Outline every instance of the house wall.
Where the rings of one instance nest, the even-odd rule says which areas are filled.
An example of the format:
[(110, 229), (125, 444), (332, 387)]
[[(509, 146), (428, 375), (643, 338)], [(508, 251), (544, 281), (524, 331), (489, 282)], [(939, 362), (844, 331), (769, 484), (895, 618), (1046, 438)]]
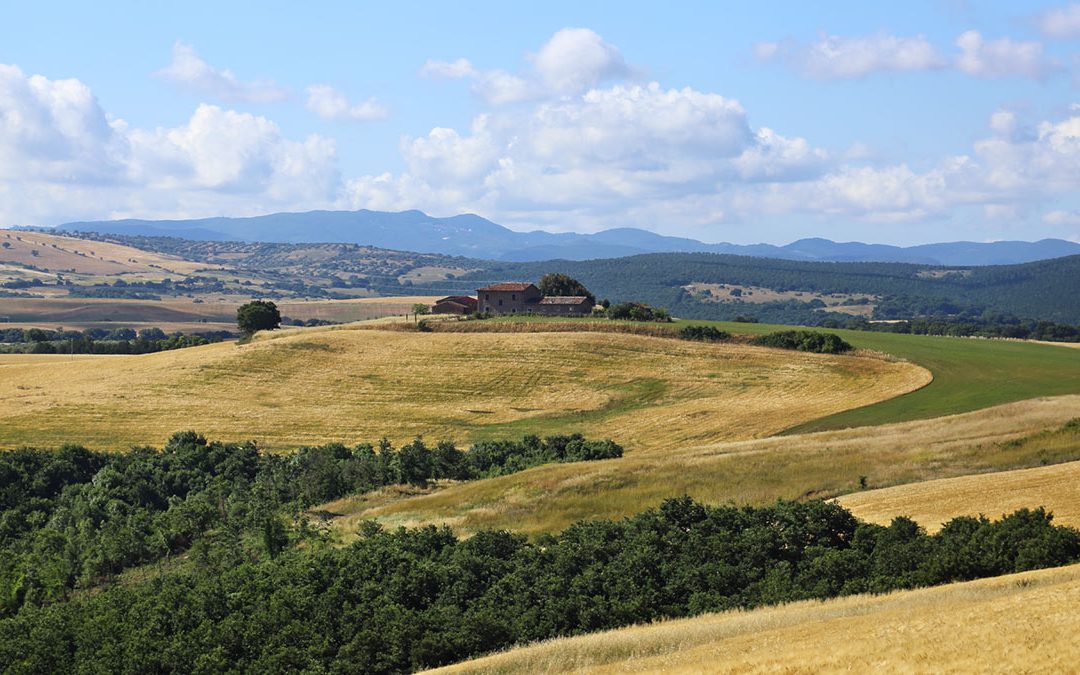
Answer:
[(521, 313), (536, 311), (537, 303), (541, 297), (540, 291), (533, 286), (523, 291), (478, 291), (478, 305), (480, 313), (502, 314)]
[(466, 314), (470, 311), (468, 306), (454, 302), (444, 302), (433, 305), (431, 311), (434, 314)]
[(532, 310), (538, 314), (558, 316), (573, 316), (590, 315), (592, 312), (593, 305), (588, 303), (584, 303), (580, 305), (536, 305)]

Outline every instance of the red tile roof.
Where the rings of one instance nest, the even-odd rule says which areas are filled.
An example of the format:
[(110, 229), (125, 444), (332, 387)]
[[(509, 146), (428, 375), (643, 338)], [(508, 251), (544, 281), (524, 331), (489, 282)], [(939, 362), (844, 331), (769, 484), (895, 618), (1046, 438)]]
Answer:
[(544, 296), (538, 303), (542, 305), (576, 305), (585, 304), (589, 299), (585, 296)]
[(477, 304), (477, 299), (469, 296), (449, 296), (444, 298), (437, 300), (435, 304), (446, 302), (453, 302), (469, 306)]
[(505, 282), (503, 283), (499, 283), (483, 288), (478, 289), (478, 291), (501, 291), (508, 292), (513, 291), (522, 292), (535, 285), (525, 282)]

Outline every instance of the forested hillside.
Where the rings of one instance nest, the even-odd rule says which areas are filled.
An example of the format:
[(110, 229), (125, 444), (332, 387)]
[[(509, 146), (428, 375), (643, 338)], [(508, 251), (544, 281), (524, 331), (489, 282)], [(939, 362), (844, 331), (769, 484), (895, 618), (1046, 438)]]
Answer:
[(475, 278), (537, 279), (547, 272), (563, 272), (580, 280), (599, 297), (609, 297), (612, 301), (637, 300), (669, 308), (673, 314), (687, 318), (726, 319), (749, 314), (768, 322), (818, 323), (829, 314), (811, 302), (792, 300), (769, 303), (734, 302), (724, 304), (704, 302), (682, 287), (696, 283), (754, 286), (779, 291), (797, 291), (827, 294), (863, 294), (875, 296), (873, 319), (892, 319), (941, 315), (974, 317), (996, 313), (1075, 324), (1080, 322), (1080, 256), (1006, 266), (947, 268), (898, 263), (821, 263), (696, 253), (688, 254), (653, 254), (606, 260), (494, 264), (459, 281)]

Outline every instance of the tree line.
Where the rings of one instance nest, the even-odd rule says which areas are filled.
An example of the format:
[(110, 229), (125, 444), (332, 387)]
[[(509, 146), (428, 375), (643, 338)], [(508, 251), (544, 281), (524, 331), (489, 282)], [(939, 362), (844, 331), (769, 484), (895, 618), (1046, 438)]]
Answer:
[(309, 506), (399, 483), (424, 486), (434, 479), (467, 480), (510, 473), (545, 463), (606, 459), (622, 456), (622, 447), (611, 441), (592, 441), (578, 434), (477, 443), (465, 452), (446, 440), (429, 448), (420, 438), (395, 450), (388, 441), (349, 448), (340, 444), (302, 448), (292, 455), (262, 454), (255, 445), (212, 442), (193, 432), (176, 433), (161, 451), (141, 447), (126, 453), (93, 452), (76, 445), (56, 450), (22, 449), (0, 454), (0, 617), (18, 613), (20, 608), (63, 601), (75, 591), (101, 585), (124, 570), (183, 553), (209, 536), (222, 536), (236, 543), (258, 538), (262, 553), (276, 554), (290, 541), (284, 523)]
[(35, 328), (25, 328), (0, 329), (0, 353), (29, 353), (40, 354), (47, 353), (70, 354), (142, 354), (203, 345), (234, 338), (234, 334), (229, 331), (206, 331), (195, 333), (176, 332), (167, 334), (159, 328), (145, 328), (137, 331), (132, 328), (72, 330), (54, 330)]
[(68, 672), (78, 669), (124, 672), (288, 671), (398, 673), (451, 663), (517, 644), (667, 618), (801, 600), (926, 586), (1071, 563), (1080, 558), (1080, 532), (1055, 525), (1046, 511), (1022, 509), (994, 523), (984, 518), (958, 517), (931, 536), (909, 518), (896, 518), (888, 527), (860, 522), (841, 506), (821, 501), (777, 503), (766, 507), (707, 506), (682, 496), (621, 521), (586, 520), (532, 542), (508, 531), (483, 531), (463, 540), (444, 527), (385, 530), (371, 521), (361, 525), (357, 542), (339, 549), (320, 536), (308, 536), (303, 547), (282, 548), (276, 555), (252, 553), (238, 536), (225, 529), (203, 539), (185, 566), (58, 603), (29, 607), (0, 621), (0, 660), (13, 672)]

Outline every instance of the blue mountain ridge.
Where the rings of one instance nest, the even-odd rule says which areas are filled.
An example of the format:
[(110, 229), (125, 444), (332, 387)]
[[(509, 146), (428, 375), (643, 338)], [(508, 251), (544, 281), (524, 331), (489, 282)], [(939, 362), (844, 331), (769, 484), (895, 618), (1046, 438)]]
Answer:
[(389, 212), (363, 210), (355, 211), (314, 211), (302, 213), (280, 213), (244, 218), (219, 217), (185, 220), (123, 220), (70, 222), (57, 229), (105, 234), (176, 237), (195, 240), (297, 243), (351, 243), (400, 250), (519, 262), (560, 259), (579, 260), (621, 257), (645, 253), (676, 252), (709, 252), (795, 260), (838, 262), (895, 262), (971, 266), (1020, 263), (1080, 254), (1080, 244), (1064, 240), (935, 243), (908, 247), (852, 242), (836, 242), (821, 238), (802, 239), (786, 245), (709, 243), (687, 238), (668, 236), (637, 228), (615, 228), (591, 234), (514, 231), (472, 213), (438, 218), (416, 210)]

